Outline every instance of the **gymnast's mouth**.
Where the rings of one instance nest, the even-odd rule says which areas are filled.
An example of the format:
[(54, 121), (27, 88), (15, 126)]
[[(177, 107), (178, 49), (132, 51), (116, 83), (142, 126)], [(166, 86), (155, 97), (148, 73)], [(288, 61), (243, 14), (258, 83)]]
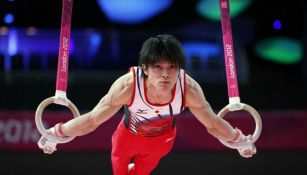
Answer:
[(158, 83), (163, 84), (170, 84), (170, 82), (168, 81), (161, 81)]

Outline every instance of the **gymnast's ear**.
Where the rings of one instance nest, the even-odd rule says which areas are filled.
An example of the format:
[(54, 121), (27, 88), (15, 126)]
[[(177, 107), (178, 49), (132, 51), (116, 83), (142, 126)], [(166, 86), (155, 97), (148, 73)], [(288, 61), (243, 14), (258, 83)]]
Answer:
[(142, 64), (142, 68), (143, 72), (147, 77), (148, 75), (148, 67), (144, 64)]

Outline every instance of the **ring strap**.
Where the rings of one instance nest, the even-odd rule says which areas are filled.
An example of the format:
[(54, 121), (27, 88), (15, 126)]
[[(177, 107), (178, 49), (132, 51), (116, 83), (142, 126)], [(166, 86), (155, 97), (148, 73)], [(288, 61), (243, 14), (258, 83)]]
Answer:
[(219, 0), (219, 3), (221, 15), (221, 21), (223, 37), (223, 43), (224, 53), (225, 63), (227, 82), (228, 90), (228, 94), (229, 98), (238, 97), (239, 97), (239, 93), (238, 86), (236, 70), (235, 62), (235, 58), (234, 51), (232, 34), (231, 23), (231, 17), (229, 11), (230, 11), (229, 4), (229, 0)]
[[(56, 87), (56, 92), (54, 97), (50, 97), (41, 102), (36, 111), (35, 116), (35, 121), (38, 131), (43, 135), (43, 140), (47, 140), (55, 150), (56, 143), (65, 143), (70, 141), (74, 139), (74, 137), (59, 137), (48, 133), (43, 123), (42, 118), (42, 114), (44, 110), (48, 105), (53, 104), (60, 104), (68, 107), (76, 118), (81, 115), (75, 105), (69, 100), (67, 99), (66, 94), (68, 74), (69, 51), (70, 39), (71, 16), (72, 12), (73, 0), (63, 0), (62, 7), (62, 13), (61, 28), (60, 37), (59, 52), (57, 72)], [(38, 143), (41, 144), (43, 143)], [(43, 146), (45, 145), (40, 145)]]
[(256, 126), (255, 130), (251, 139), (241, 143), (231, 143), (224, 141), (220, 140), (225, 146), (236, 149), (243, 146), (249, 145), (253, 143), (257, 140), (260, 135), (262, 128), (262, 122), (259, 113), (255, 109), (248, 105), (240, 102), (238, 84), (236, 71), (235, 60), (232, 33), (231, 22), (230, 9), (229, 0), (219, 0), (219, 4), (221, 15), (221, 20), (223, 39), (223, 43), (225, 63), (227, 82), (228, 94), (229, 100), (229, 104), (220, 111), (217, 115), (218, 117), (223, 118), (228, 112), (240, 110), (244, 110), (250, 113), (253, 117), (255, 121)]
[(66, 92), (67, 86), (68, 71), (69, 55), (70, 35), (71, 21), (71, 17), (73, 2), (73, 0), (63, 0), (62, 3), (63, 7), (62, 8), (62, 16), (61, 23), (60, 42), (59, 49), (58, 62), (57, 73), (56, 86), (56, 90)]

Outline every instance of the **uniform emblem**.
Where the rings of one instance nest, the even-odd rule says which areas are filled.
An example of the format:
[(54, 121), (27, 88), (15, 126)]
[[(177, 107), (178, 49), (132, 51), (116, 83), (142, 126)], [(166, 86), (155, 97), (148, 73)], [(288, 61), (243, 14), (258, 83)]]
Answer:
[(136, 113), (139, 114), (148, 114), (148, 109), (137, 109)]

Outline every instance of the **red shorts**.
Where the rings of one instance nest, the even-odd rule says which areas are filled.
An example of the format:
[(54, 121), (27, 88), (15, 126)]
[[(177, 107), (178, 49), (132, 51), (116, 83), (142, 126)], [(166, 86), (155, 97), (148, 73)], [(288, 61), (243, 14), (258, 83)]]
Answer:
[(152, 170), (157, 166), (161, 158), (167, 154), (172, 149), (176, 134), (176, 127), (169, 133), (165, 134), (161, 136), (153, 137), (146, 137), (137, 135), (129, 131), (121, 121), (117, 128), (112, 137), (112, 154), (111, 156), (114, 175), (128, 175), (128, 165), (133, 158), (135, 166), (134, 167), (136, 175), (149, 175)]

